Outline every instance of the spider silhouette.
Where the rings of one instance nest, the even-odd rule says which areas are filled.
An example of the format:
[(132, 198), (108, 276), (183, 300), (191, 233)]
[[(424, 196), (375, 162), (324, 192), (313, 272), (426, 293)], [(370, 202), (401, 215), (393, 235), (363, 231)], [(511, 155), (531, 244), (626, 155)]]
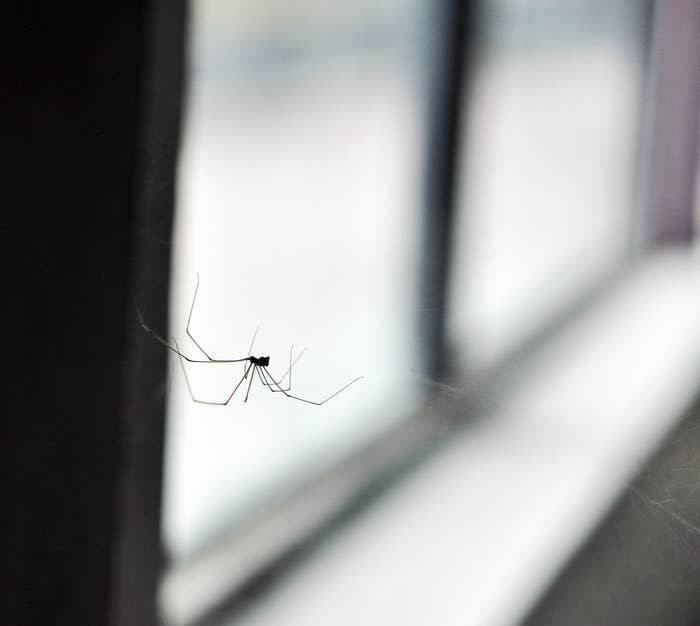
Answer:
[[(292, 368), (307, 349), (302, 350), (297, 357), (293, 359), (294, 345), (290, 347), (289, 367), (279, 380), (272, 376), (268, 368), (270, 361), (270, 356), (251, 356), (258, 329), (256, 328), (246, 357), (233, 359), (221, 359), (212, 357), (195, 338), (190, 331), (190, 325), (198, 292), (200, 280), (197, 273), (197, 281), (186, 325), (186, 334), (207, 359), (200, 359), (191, 358), (182, 352), (176, 340), (172, 339), (174, 346), (167, 341), (144, 322), (142, 315), (137, 305), (137, 312), (140, 324), (146, 333), (178, 356), (188, 390), (193, 401), (198, 403), (211, 405), (224, 406), (228, 404), (244, 381), (250, 377), (244, 401), (247, 402), (255, 375), (270, 392), (283, 394), (285, 397), (318, 406), (323, 405), (362, 378), (363, 376), (357, 377), (321, 401), (315, 401), (303, 398), (289, 393), (292, 386)], [(199, 399), (194, 395), (184, 362), (202, 364), (219, 364), (246, 363), (243, 368), (243, 374), (225, 400), (219, 402)], [(288, 383), (286, 387), (281, 386), (288, 376)]]

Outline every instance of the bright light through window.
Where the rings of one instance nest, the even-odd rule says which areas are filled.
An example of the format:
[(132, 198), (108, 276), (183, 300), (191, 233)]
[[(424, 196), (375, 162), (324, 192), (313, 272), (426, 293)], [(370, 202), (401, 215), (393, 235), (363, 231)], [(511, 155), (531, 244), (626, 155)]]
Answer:
[(524, 2), (494, 1), (484, 3), (474, 81), (465, 100), (469, 115), (464, 125), (460, 206), (450, 324), (453, 339), (462, 346), (475, 367), (495, 363), (543, 324), (619, 265), (628, 247), (633, 206), (643, 88), (644, 42), (641, 31), (645, 12), (644, 3), (586, 1)]
[[(225, 408), (193, 404), (178, 366), (174, 360), (167, 439), (164, 526), (167, 547), (176, 558), (185, 557), (289, 492), (409, 411), (416, 400), (412, 376), (415, 302), (421, 120), (406, 31), (413, 23), (412, 4), (388, 1), (381, 3), (270, 2), (201, 0), (192, 4), (190, 43), (191, 65), (178, 193), (170, 328), (189, 355), (198, 352), (184, 337), (185, 324), (198, 272), (201, 282), (191, 329), (198, 342), (215, 358), (245, 357), (255, 328), (259, 328), (253, 355), (271, 355), (270, 370), (279, 375), (286, 370), (290, 346), (308, 349), (293, 370), (293, 393), (314, 400), (322, 399), (358, 375), (365, 378), (321, 408), (275, 395), (254, 380), (247, 404), (243, 387)], [(242, 366), (194, 365), (187, 367), (196, 396), (216, 400), (224, 399), (241, 376)]]

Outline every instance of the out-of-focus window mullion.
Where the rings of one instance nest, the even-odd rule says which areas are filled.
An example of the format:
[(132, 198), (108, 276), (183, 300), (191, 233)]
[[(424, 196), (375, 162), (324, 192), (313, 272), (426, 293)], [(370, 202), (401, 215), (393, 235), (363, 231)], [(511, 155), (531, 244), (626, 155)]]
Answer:
[(468, 35), (474, 12), (474, 3), (460, 0), (443, 0), (435, 4), (428, 44), (429, 53), (426, 67), (427, 115), (423, 207), (422, 248), (420, 258), (420, 299), (422, 307), (419, 319), (419, 336), (422, 373), (431, 379), (439, 379), (446, 374), (446, 310), (452, 227), (456, 200), (458, 152), (460, 137), (459, 131), (464, 111), (462, 104), (463, 88), (471, 55)]
[(694, 208), (695, 180), (698, 162), (698, 146), (700, 99), (700, 5), (694, 0), (682, 0), (675, 2), (660, 0), (655, 6), (651, 56), (649, 102), (649, 155), (643, 176), (646, 181), (645, 223), (643, 237), (645, 243), (651, 245), (692, 241), (694, 234)]

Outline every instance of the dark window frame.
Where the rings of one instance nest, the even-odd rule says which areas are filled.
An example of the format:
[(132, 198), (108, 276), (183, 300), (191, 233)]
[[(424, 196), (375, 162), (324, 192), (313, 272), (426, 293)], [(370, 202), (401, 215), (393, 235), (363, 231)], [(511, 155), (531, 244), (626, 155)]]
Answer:
[[(14, 214), (1, 233), (9, 278), (2, 320), (9, 367), (3, 388), (4, 428), (0, 451), (6, 508), (1, 521), (3, 547), (0, 622), (16, 624), (158, 624), (157, 589), (162, 565), (159, 530), (167, 355), (152, 349), (137, 330), (134, 296), (156, 325), (166, 323), (174, 174), (180, 115), (186, 2), (128, 1), (115, 4), (95, 3), (74, 8), (49, 3), (4, 14), (8, 28), (8, 97), (3, 99), (8, 125), (4, 146), (16, 167), (5, 202)], [(29, 134), (19, 133), (20, 118), (29, 117)]]

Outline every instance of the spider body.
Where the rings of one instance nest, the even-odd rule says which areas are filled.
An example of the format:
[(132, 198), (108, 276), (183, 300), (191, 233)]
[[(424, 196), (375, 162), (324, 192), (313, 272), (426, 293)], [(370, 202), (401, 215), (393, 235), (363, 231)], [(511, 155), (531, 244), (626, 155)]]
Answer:
[(251, 364), (264, 367), (269, 365), (270, 360), (270, 356), (265, 356), (257, 357), (251, 356), (247, 358)]

